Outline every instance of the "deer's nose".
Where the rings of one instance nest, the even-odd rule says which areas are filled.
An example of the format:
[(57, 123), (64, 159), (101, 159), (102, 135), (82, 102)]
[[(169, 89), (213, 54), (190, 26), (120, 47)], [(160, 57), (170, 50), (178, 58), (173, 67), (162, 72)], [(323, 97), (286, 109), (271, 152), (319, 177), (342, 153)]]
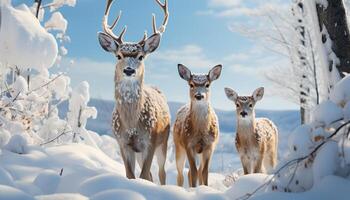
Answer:
[(199, 93), (195, 94), (195, 96), (194, 97), (198, 100), (200, 100), (204, 98), (204, 95), (202, 94), (197, 94)]
[(241, 112), (240, 113), (240, 114), (243, 118), (248, 115), (248, 113), (244, 111), (243, 111)]
[(128, 76), (130, 76), (134, 74), (135, 73), (135, 69), (133, 69), (129, 67), (127, 67), (127, 68), (123, 70), (123, 73), (127, 75)]

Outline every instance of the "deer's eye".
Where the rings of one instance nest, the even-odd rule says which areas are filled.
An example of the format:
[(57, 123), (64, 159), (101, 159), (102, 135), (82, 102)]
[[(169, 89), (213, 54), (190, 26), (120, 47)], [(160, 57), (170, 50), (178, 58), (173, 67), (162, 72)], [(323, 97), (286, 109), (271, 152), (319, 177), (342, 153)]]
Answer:
[(251, 104), (249, 104), (249, 107), (252, 108), (254, 106)]
[(141, 57), (140, 55), (138, 59), (140, 60), (138, 61), (142, 61), (144, 58), (144, 57), (142, 54)]
[(117, 55), (117, 59), (120, 60), (123, 58), (119, 55)]
[(194, 88), (194, 84), (192, 83), (190, 83), (190, 88), (193, 89)]
[(240, 106), (237, 102), (236, 105), (237, 108), (240, 107)]
[(210, 84), (208, 83), (204, 86), (207, 88), (209, 88)]

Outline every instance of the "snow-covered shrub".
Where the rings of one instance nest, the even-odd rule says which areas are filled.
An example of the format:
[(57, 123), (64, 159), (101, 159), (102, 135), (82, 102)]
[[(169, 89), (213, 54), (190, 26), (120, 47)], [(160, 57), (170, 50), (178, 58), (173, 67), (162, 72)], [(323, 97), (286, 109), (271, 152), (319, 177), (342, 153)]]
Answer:
[(310, 123), (299, 127), (291, 134), (288, 142), (289, 148), (289, 152), (276, 168), (275, 176), (270, 187), (274, 190), (289, 192), (302, 192), (311, 189), (314, 184), (321, 182), (323, 178), (332, 175), (341, 176), (345, 178), (349, 178), (350, 172), (350, 140), (349, 136), (350, 132), (349, 109), (350, 100), (349, 96), (350, 80), (350, 76), (346, 76), (343, 80), (337, 83), (331, 93), (331, 100), (327, 100), (316, 106), (312, 114), (312, 119)]
[(28, 149), (28, 146), (27, 141), (23, 136), (19, 135), (13, 135), (10, 139), (8, 143), (5, 145), (4, 149), (5, 149), (14, 153), (23, 154), (27, 153)]
[(73, 141), (76, 142), (80, 140), (86, 140), (83, 142), (97, 147), (95, 142), (91, 136), (85, 128), (88, 118), (93, 117), (91, 118), (96, 118), (97, 114), (97, 110), (93, 107), (86, 106), (90, 98), (89, 93), (89, 84), (86, 82), (81, 82), (73, 91), (71, 97), (69, 100), (69, 110), (67, 114), (67, 119), (69, 124), (72, 128), (73, 134)]
[[(17, 153), (25, 153), (27, 145), (47, 145), (75, 141), (83, 141), (88, 144), (96, 146), (91, 137), (93, 133), (85, 129), (87, 118), (96, 117), (97, 110), (87, 106), (89, 99), (89, 85), (85, 82), (81, 83), (73, 92), (70, 85), (70, 78), (63, 73), (51, 74), (48, 69), (54, 66), (62, 56), (66, 55), (68, 51), (62, 44), (70, 40), (66, 33), (68, 22), (58, 9), (64, 5), (75, 6), (76, 0), (55, 0), (45, 5), (40, 6), (38, 20), (35, 15), (37, 3), (29, 7), (25, 3), (13, 8), (11, 0), (0, 1), (1, 11), (0, 44), (0, 139), (0, 146)], [(69, 101), (70, 105), (69, 113), (65, 119), (59, 118), (57, 106), (65, 101)]]

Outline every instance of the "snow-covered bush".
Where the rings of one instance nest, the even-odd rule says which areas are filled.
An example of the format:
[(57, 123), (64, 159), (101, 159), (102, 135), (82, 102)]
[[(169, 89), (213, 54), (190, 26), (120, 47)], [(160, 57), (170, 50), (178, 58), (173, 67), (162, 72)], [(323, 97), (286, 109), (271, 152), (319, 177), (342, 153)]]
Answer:
[(12, 152), (20, 154), (24, 154), (27, 153), (28, 149), (28, 146), (27, 141), (23, 136), (19, 135), (15, 135), (13, 136), (12, 136), (8, 143), (5, 145), (4, 149), (5, 149)]
[[(0, 44), (0, 140), (0, 147), (19, 153), (26, 153), (26, 145), (46, 145), (73, 141), (77, 133), (80, 140), (74, 140), (75, 142), (82, 141), (91, 145), (96, 146), (91, 137), (93, 133), (85, 129), (87, 118), (96, 117), (97, 110), (87, 106), (89, 99), (89, 85), (85, 82), (81, 83), (73, 93), (70, 84), (70, 78), (63, 73), (51, 74), (48, 69), (57, 64), (61, 57), (67, 54), (68, 50), (62, 44), (70, 40), (66, 33), (68, 22), (58, 10), (63, 5), (75, 6), (76, 0), (55, 0), (45, 5), (40, 6), (38, 18), (35, 17), (37, 3), (29, 7), (25, 3), (13, 8), (11, 0), (0, 1), (1, 11)], [(66, 100), (70, 102), (70, 109), (66, 119), (61, 119), (58, 115), (57, 106)]]
[(312, 188), (314, 184), (321, 182), (323, 178), (332, 175), (340, 176), (349, 179), (350, 171), (350, 140), (349, 136), (350, 132), (349, 110), (348, 105), (350, 101), (348, 97), (350, 85), (350, 76), (346, 76), (343, 80), (337, 83), (331, 93), (331, 100), (327, 100), (316, 106), (312, 114), (312, 119), (310, 123), (298, 127), (290, 136), (288, 144), (289, 146), (289, 152), (276, 168), (275, 177), (270, 185), (271, 189), (286, 192), (303, 192)]

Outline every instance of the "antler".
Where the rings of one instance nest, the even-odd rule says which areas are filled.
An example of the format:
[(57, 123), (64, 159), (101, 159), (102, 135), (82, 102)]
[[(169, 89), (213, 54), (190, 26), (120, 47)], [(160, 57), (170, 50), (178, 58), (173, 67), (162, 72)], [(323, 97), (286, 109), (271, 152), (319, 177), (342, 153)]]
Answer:
[[(164, 17), (163, 23), (161, 27), (157, 30), (156, 23), (156, 19), (155, 14), (153, 14), (152, 21), (152, 26), (154, 34), (158, 33), (161, 34), (165, 32), (168, 21), (169, 16), (168, 5), (168, 1), (166, 0), (165, 1), (163, 5), (160, 1), (161, 0), (155, 0), (160, 7), (161, 7), (163, 11), (165, 16)], [(144, 44), (144, 43), (147, 39), (147, 34), (145, 31), (143, 39), (138, 43), (140, 44)]]
[(157, 30), (156, 25), (156, 21), (155, 14), (153, 14), (153, 32), (156, 33), (164, 33), (166, 28), (166, 26), (168, 22), (169, 15), (168, 6), (168, 1), (166, 0), (165, 1), (163, 5), (160, 1), (161, 0), (155, 0), (160, 7), (161, 7), (163, 11), (165, 16), (164, 17), (163, 23), (161, 27)]
[(104, 16), (103, 19), (103, 29), (105, 33), (109, 35), (116, 41), (120, 44), (124, 43), (123, 42), (123, 36), (125, 33), (127, 29), (126, 25), (118, 36), (116, 36), (113, 32), (112, 30), (114, 29), (118, 22), (121, 16), (122, 12), (120, 10), (119, 14), (110, 27), (108, 24), (108, 18), (111, 5), (113, 1), (114, 0), (107, 0), (107, 3)]

